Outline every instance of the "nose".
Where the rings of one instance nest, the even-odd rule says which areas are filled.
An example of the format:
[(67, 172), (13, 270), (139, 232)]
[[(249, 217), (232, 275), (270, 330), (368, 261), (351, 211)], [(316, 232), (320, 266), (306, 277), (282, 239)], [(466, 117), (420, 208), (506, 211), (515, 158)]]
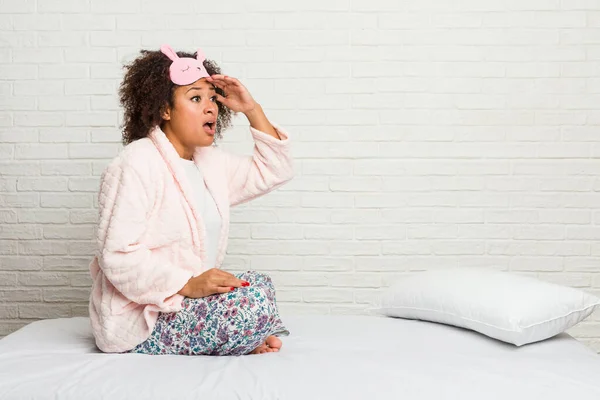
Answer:
[(216, 103), (210, 101), (206, 101), (204, 105), (204, 113), (207, 114), (211, 114), (216, 115), (216, 114), (218, 111), (218, 107)]

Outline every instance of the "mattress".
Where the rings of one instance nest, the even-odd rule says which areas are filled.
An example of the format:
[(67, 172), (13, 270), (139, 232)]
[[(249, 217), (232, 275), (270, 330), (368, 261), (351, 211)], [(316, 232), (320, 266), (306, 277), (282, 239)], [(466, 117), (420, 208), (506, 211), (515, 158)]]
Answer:
[(326, 399), (416, 399), (429, 400), (452, 399), (529, 399), (533, 400), (600, 399), (600, 356), (565, 333), (542, 342), (519, 347), (506, 344), (471, 331), (434, 323), (385, 317), (331, 315), (317, 316), (281, 316), (292, 334), (284, 338), (281, 352), (237, 357), (185, 356), (153, 356), (137, 354), (103, 354), (96, 349), (87, 318), (50, 319), (31, 323), (0, 341), (0, 399), (262, 399), (292, 399), (303, 400)]

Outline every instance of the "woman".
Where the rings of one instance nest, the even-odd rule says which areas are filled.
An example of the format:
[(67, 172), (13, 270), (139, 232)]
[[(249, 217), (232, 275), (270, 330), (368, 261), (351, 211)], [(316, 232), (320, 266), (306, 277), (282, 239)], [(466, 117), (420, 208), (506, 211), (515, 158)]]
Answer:
[[(290, 334), (279, 317), (273, 284), (267, 275), (250, 271), (235, 276), (219, 269), (225, 256), (229, 226), (229, 208), (261, 196), (282, 185), (293, 177), (289, 135), (282, 128), (269, 122), (260, 106), (237, 79), (223, 75), (215, 62), (205, 60), (200, 50), (194, 55), (182, 52), (176, 53), (166, 44), (159, 51), (141, 51), (141, 56), (128, 65), (119, 93), (124, 112), (123, 150), (106, 168), (101, 177), (96, 254), (90, 265), (93, 283), (90, 301), (90, 318), (97, 345), (104, 352), (157, 354), (230, 355), (254, 354), (278, 351), (282, 344), (278, 337)], [(229, 126), (232, 112), (241, 112), (247, 117), (255, 144), (253, 156), (244, 157), (220, 150), (213, 142)]]

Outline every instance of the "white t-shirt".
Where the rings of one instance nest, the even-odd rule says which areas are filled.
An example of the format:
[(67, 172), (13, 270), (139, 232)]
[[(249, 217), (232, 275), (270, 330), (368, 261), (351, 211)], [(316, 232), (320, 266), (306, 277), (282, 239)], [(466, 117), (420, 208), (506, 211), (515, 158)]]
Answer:
[(219, 234), (221, 227), (221, 218), (214, 200), (205, 184), (203, 174), (193, 161), (180, 158), (182, 164), (190, 181), (195, 196), (196, 206), (204, 223), (206, 230), (206, 243), (207, 265), (208, 269), (215, 267)]

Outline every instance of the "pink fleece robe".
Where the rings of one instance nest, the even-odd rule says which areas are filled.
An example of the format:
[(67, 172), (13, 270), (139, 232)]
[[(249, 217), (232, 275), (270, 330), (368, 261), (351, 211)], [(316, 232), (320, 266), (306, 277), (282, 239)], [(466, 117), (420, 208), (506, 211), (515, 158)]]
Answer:
[[(179, 155), (162, 130), (157, 126), (148, 137), (130, 143), (107, 166), (101, 177), (97, 234), (97, 249), (89, 267), (93, 281), (89, 309), (91, 323), (97, 345), (103, 352), (123, 352), (131, 349), (148, 338), (154, 328), (159, 312), (176, 312), (182, 309), (183, 296), (177, 294), (189, 279), (206, 271), (205, 228), (194, 201), (193, 189), (179, 160)], [(261, 131), (249, 128), (255, 143), (253, 156), (243, 156), (224, 151), (217, 147), (197, 147), (194, 153), (194, 161), (203, 171), (207, 188), (214, 198), (222, 220), (215, 267), (219, 268), (226, 254), (229, 227), (230, 207), (252, 200), (277, 188), (294, 177), (289, 134), (273, 123), (282, 140), (277, 139)]]

